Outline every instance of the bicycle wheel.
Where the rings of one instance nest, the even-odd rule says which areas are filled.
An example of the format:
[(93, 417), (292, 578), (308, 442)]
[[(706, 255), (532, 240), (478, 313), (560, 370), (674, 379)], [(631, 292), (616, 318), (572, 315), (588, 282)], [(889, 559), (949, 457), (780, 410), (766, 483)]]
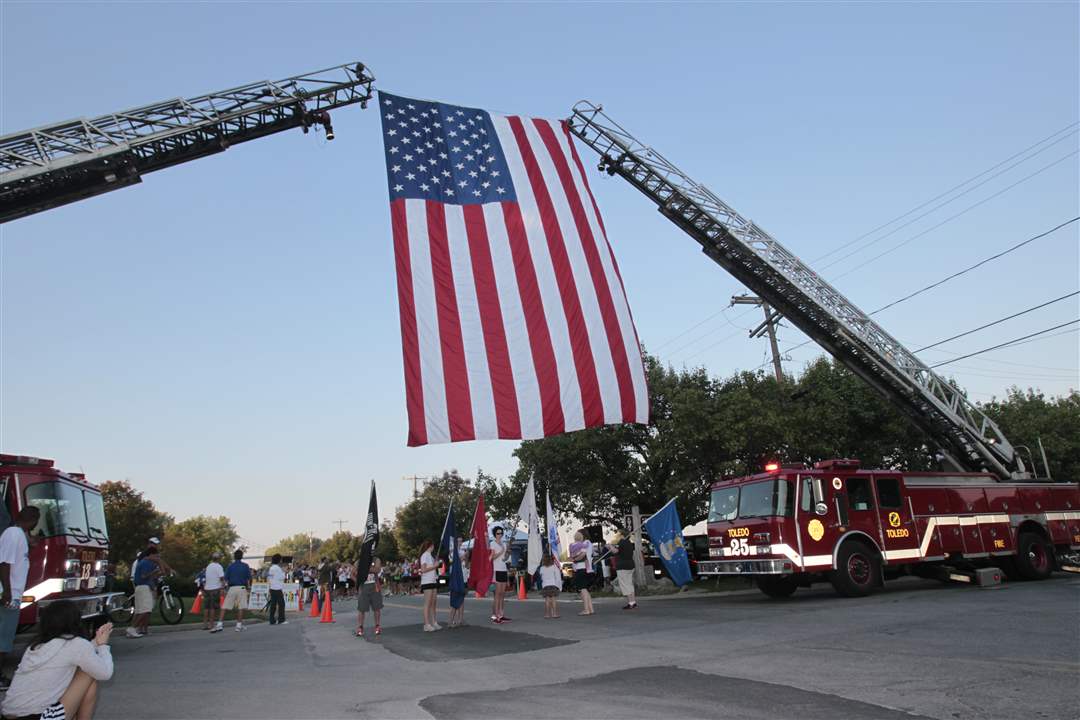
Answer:
[(134, 600), (133, 596), (129, 596), (121, 606), (113, 609), (108, 614), (110, 621), (117, 626), (122, 626), (130, 623), (134, 615)]
[(185, 615), (185, 608), (182, 598), (169, 592), (161, 595), (159, 606), (159, 612), (163, 621), (167, 624), (172, 625), (180, 623)]

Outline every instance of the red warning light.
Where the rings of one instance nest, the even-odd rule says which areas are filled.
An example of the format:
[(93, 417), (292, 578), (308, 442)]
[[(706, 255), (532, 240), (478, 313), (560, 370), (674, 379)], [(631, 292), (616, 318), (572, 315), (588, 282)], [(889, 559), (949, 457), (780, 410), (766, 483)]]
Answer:
[(765, 472), (772, 472), (778, 470), (780, 467), (779, 463), (774, 462), (770, 462), (765, 465)]

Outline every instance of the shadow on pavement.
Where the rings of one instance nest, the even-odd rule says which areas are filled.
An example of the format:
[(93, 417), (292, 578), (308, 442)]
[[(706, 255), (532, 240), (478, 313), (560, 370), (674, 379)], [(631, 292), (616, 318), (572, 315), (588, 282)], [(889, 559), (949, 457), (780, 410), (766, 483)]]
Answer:
[(419, 624), (390, 628), (378, 639), (370, 638), (368, 642), (375, 642), (382, 645), (392, 653), (413, 661), (434, 662), (475, 659), (527, 652), (576, 643), (578, 641), (553, 638), (527, 633), (510, 631), (474, 625), (428, 633), (424, 632)]

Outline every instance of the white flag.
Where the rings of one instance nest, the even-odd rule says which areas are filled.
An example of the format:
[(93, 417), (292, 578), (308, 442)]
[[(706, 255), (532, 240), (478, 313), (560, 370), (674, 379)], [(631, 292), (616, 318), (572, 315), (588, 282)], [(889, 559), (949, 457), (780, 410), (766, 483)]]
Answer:
[(549, 551), (557, 562), (561, 551), (561, 542), (559, 536), (557, 523), (553, 509), (550, 500), (550, 493), (546, 492), (546, 512), (545, 525), (549, 547)]
[(542, 552), (542, 545), (539, 527), (539, 520), (536, 505), (533, 480), (531, 476), (518, 512), (519, 517), (525, 521), (528, 527), (527, 560), (526, 565), (528, 573), (532, 575), (536, 571), (540, 564)]

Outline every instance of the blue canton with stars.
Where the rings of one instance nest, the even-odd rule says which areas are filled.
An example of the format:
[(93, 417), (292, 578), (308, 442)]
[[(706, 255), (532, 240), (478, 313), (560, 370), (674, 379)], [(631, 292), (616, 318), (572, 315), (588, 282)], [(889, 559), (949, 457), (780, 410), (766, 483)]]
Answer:
[(517, 200), (503, 152), (489, 114), (482, 110), (407, 98), (380, 92), (379, 97), (391, 202), (400, 198), (430, 200), (459, 205)]

